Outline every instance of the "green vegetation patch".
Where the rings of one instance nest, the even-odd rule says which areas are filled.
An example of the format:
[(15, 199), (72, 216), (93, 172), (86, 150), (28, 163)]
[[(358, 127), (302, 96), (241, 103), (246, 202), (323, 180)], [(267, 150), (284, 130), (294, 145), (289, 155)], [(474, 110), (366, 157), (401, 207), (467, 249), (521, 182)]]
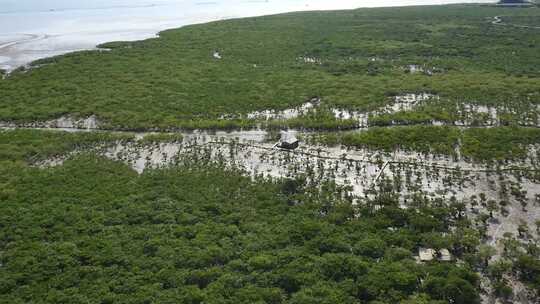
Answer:
[(368, 148), (376, 150), (392, 151), (400, 149), (417, 151), (427, 153), (431, 153), (453, 155), (456, 144), (457, 145), (460, 133), (459, 129), (450, 127), (418, 126), (407, 127), (403, 126), (389, 128), (379, 127), (371, 128), (365, 131), (346, 133), (342, 135), (322, 135), (316, 139), (328, 144), (334, 144), (339, 143), (347, 146), (361, 148)]
[(79, 132), (75, 133), (55, 131), (51, 131), (19, 129), (20, 130), (0, 130), (0, 161), (41, 160), (54, 156), (61, 155), (79, 148), (89, 148), (104, 143), (110, 143), (121, 140), (130, 140), (134, 137), (129, 134), (98, 132)]
[(287, 119), (280, 119), (270, 120), (261, 125), (267, 128), (276, 129), (292, 128), (295, 129), (324, 130), (344, 130), (357, 128), (359, 123), (356, 119), (344, 119), (336, 118), (333, 112), (327, 106), (323, 106), (308, 112), (295, 118)]
[(475, 128), (464, 130), (462, 140), (463, 141), (462, 150), (463, 155), (475, 159), (485, 161), (523, 159), (527, 154), (529, 145), (540, 144), (540, 129), (534, 128), (502, 127), (498, 128)]
[(540, 20), (537, 18), (533, 16), (502, 16), (501, 18), (503, 22), (509, 24), (519, 26), (524, 26), (539, 27), (540, 29)]
[[(225, 114), (244, 114), (259, 110), (292, 108), (317, 95), (329, 106), (366, 111), (378, 108), (393, 101), (390, 96), (414, 92), (432, 92), (448, 100), (490, 102), (495, 104), (526, 101), (540, 104), (539, 95), (532, 95), (540, 86), (540, 45), (537, 30), (491, 25), (494, 16), (501, 15), (527, 20), (540, 18), (540, 9), (512, 10), (484, 6), (454, 5), (447, 6), (367, 9), (327, 12), (307, 12), (222, 21), (190, 26), (162, 32), (159, 38), (136, 42), (119, 42), (103, 44), (111, 51), (85, 51), (37, 61), (31, 70), (20, 69), (0, 82), (0, 120), (17, 121), (47, 120), (68, 114), (83, 117), (95, 115), (109, 127), (132, 129), (205, 128), (240, 128), (254, 123), (241, 120), (230, 122), (218, 119)], [(430, 76), (423, 73), (409, 73), (403, 68), (411, 64), (434, 68), (439, 72)], [(332, 127), (336, 122), (308, 120), (291, 124), (321, 128)], [(212, 57), (215, 50), (219, 51), (222, 59)]]
[[(537, 126), (540, 119), (540, 106), (525, 100), (512, 100), (496, 103), (456, 102), (449, 100), (442, 100), (435, 102), (427, 102), (414, 107), (414, 109), (392, 113), (373, 114), (369, 118), (369, 125), (374, 126), (409, 125), (420, 124), (431, 124), (434, 122), (438, 122), (450, 125), (457, 124), (464, 124), (472, 126), (489, 126), (493, 125), (512, 126)], [(532, 99), (540, 96), (540, 91), (531, 93)]]
[(5, 182), (0, 190), (0, 298), (7, 303), (236, 303), (352, 303), (398, 303), (403, 300), (422, 299), (465, 304), (479, 303), (478, 289), (479, 279), (470, 266), (446, 262), (417, 263), (413, 258), (419, 246), (447, 246), (461, 256), (473, 255), (478, 240), (474, 230), (464, 228), (450, 229), (454, 211), (445, 206), (404, 210), (387, 199), (373, 204), (386, 206), (376, 211), (370, 207), (359, 207), (337, 198), (335, 187), (328, 187), (320, 196), (307, 187), (302, 180), (254, 181), (237, 171), (225, 171), (219, 167), (196, 164), (167, 169), (149, 170), (139, 176), (126, 165), (89, 155), (66, 161), (63, 166), (47, 169), (29, 168), (8, 172), (13, 179)]
[(183, 141), (183, 135), (179, 133), (152, 133), (154, 134), (150, 134), (146, 135), (141, 139), (138, 141), (144, 144), (160, 143), (167, 142), (176, 142), (178, 143)]
[(369, 148), (375, 150), (394, 151), (400, 149), (425, 153), (430, 153), (456, 156), (456, 150), (459, 146), (463, 156), (472, 160), (486, 162), (521, 160), (525, 158), (531, 145), (540, 145), (540, 128), (514, 127), (474, 128), (461, 129), (457, 127), (441, 126), (397, 126), (395, 127), (375, 127), (364, 131), (345, 133), (322, 133), (307, 139), (329, 145), (342, 144), (346, 146), (360, 148)]

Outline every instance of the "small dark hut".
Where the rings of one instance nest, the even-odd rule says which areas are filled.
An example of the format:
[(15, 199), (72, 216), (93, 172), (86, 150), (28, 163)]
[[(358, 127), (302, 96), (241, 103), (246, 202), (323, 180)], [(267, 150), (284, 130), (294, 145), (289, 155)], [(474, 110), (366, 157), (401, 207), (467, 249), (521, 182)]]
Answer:
[(293, 150), (299, 147), (299, 141), (297, 138), (293, 133), (289, 132), (283, 132), (282, 131), (280, 141), (274, 146), (282, 149)]

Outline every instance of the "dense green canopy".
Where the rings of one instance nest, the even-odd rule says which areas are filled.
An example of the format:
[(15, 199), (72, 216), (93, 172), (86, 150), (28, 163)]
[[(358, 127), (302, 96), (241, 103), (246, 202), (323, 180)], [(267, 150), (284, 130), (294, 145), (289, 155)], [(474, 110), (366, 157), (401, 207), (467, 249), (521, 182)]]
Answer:
[[(478, 278), (470, 266), (444, 262), (418, 264), (413, 258), (420, 246), (449, 247), (461, 256), (473, 255), (479, 237), (462, 222), (452, 233), (448, 225), (455, 223), (453, 207), (446, 205), (407, 210), (400, 209), (395, 201), (383, 194), (371, 203), (385, 206), (375, 212), (371, 204), (361, 207), (341, 198), (336, 186), (328, 185), (319, 190), (308, 188), (302, 180), (251, 180), (240, 172), (202, 163), (192, 163), (168, 169), (150, 170), (139, 176), (125, 165), (89, 154), (79, 156), (59, 167), (44, 169), (29, 167), (23, 163), (4, 160), (0, 166), (0, 298), (7, 303), (341, 303), (397, 303), (402, 300), (430, 299), (456, 303), (478, 303)], [(46, 143), (21, 148), (19, 159), (27, 150), (48, 153)], [(65, 137), (65, 142), (78, 141), (72, 137)], [(4, 139), (4, 146), (9, 147), (9, 140)]]
[[(218, 127), (243, 126), (245, 122), (215, 122), (223, 114), (243, 113), (270, 108), (281, 109), (298, 105), (313, 96), (319, 96), (328, 104), (346, 108), (371, 109), (389, 102), (389, 96), (406, 92), (433, 92), (452, 102), (477, 102), (495, 105), (502, 104), (540, 103), (539, 87), (540, 47), (538, 30), (491, 24), (493, 17), (501, 15), (516, 23), (531, 24), (540, 19), (540, 9), (510, 10), (485, 6), (456, 5), (452, 6), (370, 9), (330, 12), (307, 12), (215, 22), (162, 32), (159, 38), (140, 42), (108, 43), (102, 46), (111, 50), (82, 52), (36, 62), (34, 70), (17, 72), (0, 82), (0, 120), (42, 120), (67, 114), (87, 116), (92, 114), (116, 127), (144, 128), (159, 127)], [(417, 65), (433, 71), (432, 76), (425, 73), (408, 73), (408, 65)], [(219, 50), (222, 60), (212, 57), (214, 50)]]

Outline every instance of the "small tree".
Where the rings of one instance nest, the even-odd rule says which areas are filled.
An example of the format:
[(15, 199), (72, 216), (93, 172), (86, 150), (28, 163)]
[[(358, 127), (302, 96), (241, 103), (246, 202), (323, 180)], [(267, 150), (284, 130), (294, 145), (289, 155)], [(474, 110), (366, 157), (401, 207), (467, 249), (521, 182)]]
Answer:
[(492, 217), (493, 219), (493, 213), (498, 211), (499, 210), (499, 206), (498, 206), (496, 201), (494, 200), (489, 200), (487, 203), (487, 209), (489, 213), (491, 219)]
[(518, 227), (518, 233), (520, 238), (527, 236), (528, 232), (529, 231), (528, 226), (526, 222), (522, 220), (520, 220), (520, 223)]
[(489, 261), (493, 255), (494, 256), (496, 254), (496, 250), (495, 248), (491, 246), (486, 244), (483, 244), (479, 246), (478, 251), (478, 256), (479, 258), (483, 263), (482, 267), (485, 268), (489, 265)]

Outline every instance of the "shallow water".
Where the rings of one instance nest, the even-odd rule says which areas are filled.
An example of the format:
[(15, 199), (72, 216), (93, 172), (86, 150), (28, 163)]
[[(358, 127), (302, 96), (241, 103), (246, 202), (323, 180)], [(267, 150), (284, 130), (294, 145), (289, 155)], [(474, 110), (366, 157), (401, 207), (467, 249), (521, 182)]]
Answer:
[(462, 2), (495, 2), (491, 0), (462, 1), (442, 0), (343, 0), (337, 1), (315, 0), (231, 0), (208, 1), (178, 0), (6, 0), (0, 0), (0, 56), (10, 58), (0, 63), (0, 69), (13, 69), (37, 59), (79, 50), (91, 49), (101, 43), (122, 40), (138, 40), (153, 37), (161, 30), (192, 24), (231, 18), (271, 14), (292, 11), (313, 10), (346, 9), (362, 7), (438, 4)]

